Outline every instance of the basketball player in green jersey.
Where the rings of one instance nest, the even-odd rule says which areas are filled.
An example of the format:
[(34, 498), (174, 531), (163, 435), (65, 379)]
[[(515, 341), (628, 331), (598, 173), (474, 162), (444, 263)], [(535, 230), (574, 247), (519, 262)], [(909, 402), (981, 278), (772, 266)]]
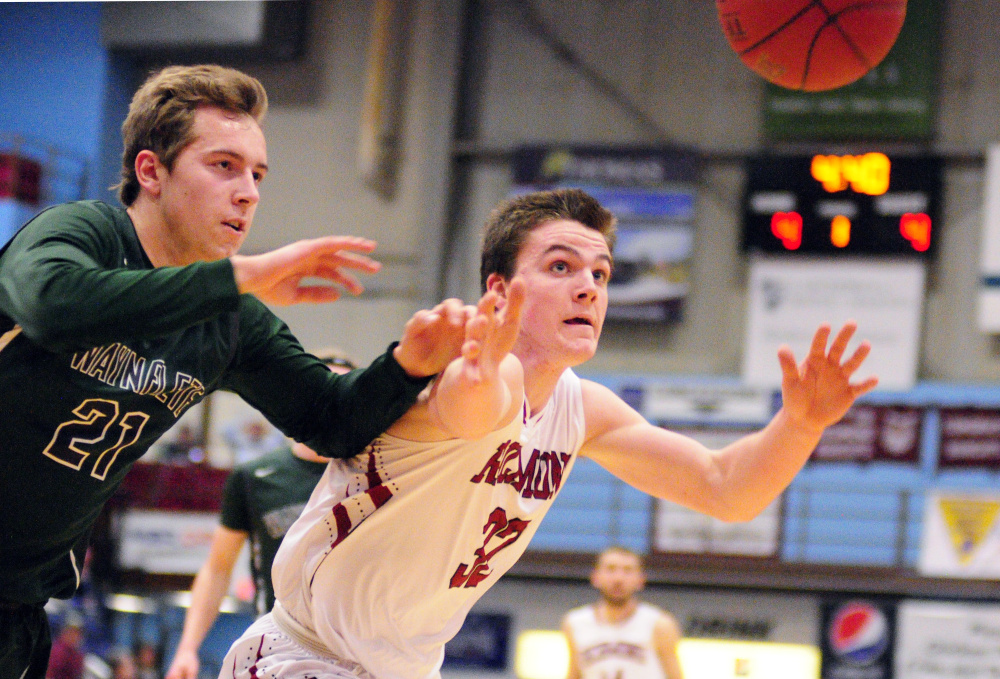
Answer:
[[(218, 388), (233, 391), (261, 412), (285, 434), (327, 457), (352, 457), (407, 410), (423, 387), (459, 352), (470, 310), (455, 299), (414, 315), (400, 340), (366, 369), (347, 376), (334, 375), (319, 359), (305, 352), (286, 326), (265, 306), (336, 300), (344, 289), (357, 295), (363, 289), (351, 271), (376, 272), (380, 265), (366, 256), (376, 244), (361, 238), (333, 236), (301, 241), (258, 256), (236, 254), (251, 226), (268, 163), (261, 123), (268, 104), (262, 84), (238, 71), (213, 66), (169, 67), (149, 78), (135, 94), (123, 128), (124, 148), (119, 207), (92, 200), (51, 207), (24, 226), (0, 253), (0, 607), (0, 677), (43, 678), (52, 641), (43, 606), (50, 597), (69, 598), (77, 588), (90, 528), (132, 464), (190, 407)], [(320, 285), (302, 284), (304, 278), (324, 280)]]

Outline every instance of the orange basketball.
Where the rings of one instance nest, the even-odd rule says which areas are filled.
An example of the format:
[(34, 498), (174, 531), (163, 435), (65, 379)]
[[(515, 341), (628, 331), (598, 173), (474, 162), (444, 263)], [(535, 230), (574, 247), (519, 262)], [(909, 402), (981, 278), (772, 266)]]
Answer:
[(834, 89), (856, 81), (881, 62), (891, 49), (903, 25), (906, 12), (906, 0), (716, 0), (720, 23), (731, 46), (745, 64), (770, 82), (789, 89), (815, 91)]

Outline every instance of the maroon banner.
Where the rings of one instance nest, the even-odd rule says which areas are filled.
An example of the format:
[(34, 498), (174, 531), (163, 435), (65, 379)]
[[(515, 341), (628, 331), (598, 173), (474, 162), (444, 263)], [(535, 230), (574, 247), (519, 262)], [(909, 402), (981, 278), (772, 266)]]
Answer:
[(914, 464), (918, 463), (921, 440), (922, 410), (916, 407), (900, 406), (854, 405), (841, 421), (826, 429), (810, 460), (815, 462), (838, 461), (862, 462), (883, 461), (901, 462)]
[(1000, 409), (975, 408), (940, 408), (940, 442), (938, 466), (942, 468), (954, 468), (981, 467), (995, 469), (1000, 467)]
[(223, 485), (231, 470), (197, 465), (174, 465), (155, 463), (136, 463), (128, 473), (112, 500), (111, 504), (117, 507), (188, 511), (219, 511)]

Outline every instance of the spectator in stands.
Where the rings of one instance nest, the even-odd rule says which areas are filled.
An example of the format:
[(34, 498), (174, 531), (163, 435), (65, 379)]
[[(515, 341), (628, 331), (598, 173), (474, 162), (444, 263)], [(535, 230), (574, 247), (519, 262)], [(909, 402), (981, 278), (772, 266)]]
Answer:
[(135, 658), (131, 651), (125, 649), (121, 649), (112, 654), (110, 665), (111, 665), (111, 679), (139, 679), (138, 670)]
[(140, 645), (135, 654), (137, 679), (162, 679), (162, 674), (160, 666), (160, 654), (155, 644), (148, 641), (143, 641)]
[(283, 443), (284, 437), (280, 432), (272, 427), (262, 418), (257, 413), (250, 418), (227, 425), (223, 430), (222, 434), (223, 438), (232, 451), (235, 465), (242, 464), (256, 459), (274, 450)]
[(82, 679), (84, 670), (84, 654), (83, 649), (84, 633), (83, 629), (84, 623), (82, 616), (73, 609), (69, 609), (65, 615), (61, 629), (53, 643), (46, 675), (46, 679)]

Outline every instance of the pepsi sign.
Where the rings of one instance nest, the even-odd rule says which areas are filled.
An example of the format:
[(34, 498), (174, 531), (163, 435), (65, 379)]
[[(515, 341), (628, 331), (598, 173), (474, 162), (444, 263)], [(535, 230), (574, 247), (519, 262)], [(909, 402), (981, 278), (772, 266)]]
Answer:
[(892, 679), (892, 648), (894, 639), (893, 630), (895, 622), (895, 601), (860, 598), (831, 600), (823, 604), (822, 679)]

